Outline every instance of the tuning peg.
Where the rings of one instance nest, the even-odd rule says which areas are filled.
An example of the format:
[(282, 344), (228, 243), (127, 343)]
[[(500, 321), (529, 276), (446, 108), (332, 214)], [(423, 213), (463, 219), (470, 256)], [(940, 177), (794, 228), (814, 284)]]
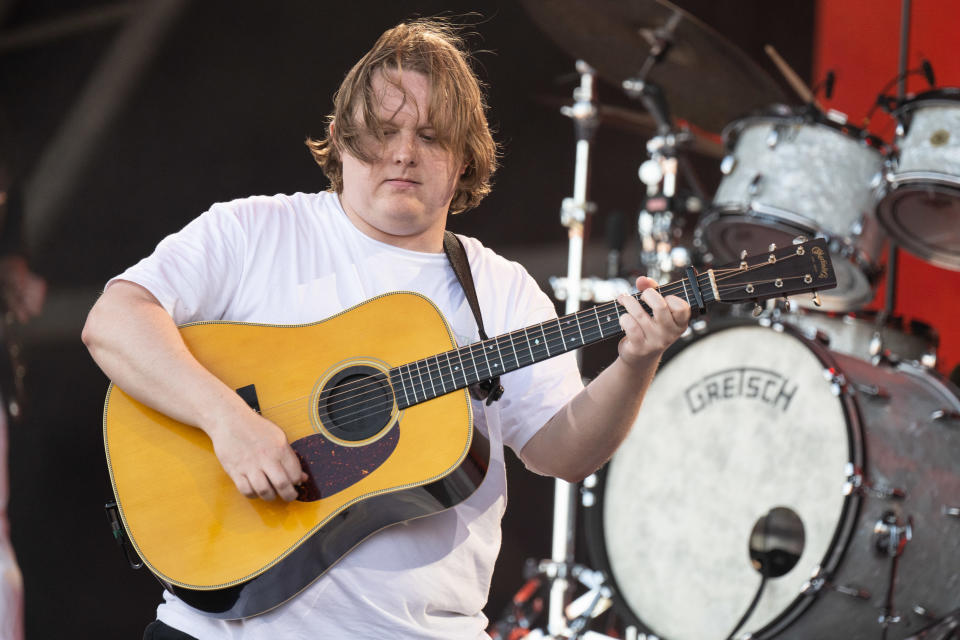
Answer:
[(815, 291), (812, 294), (812, 299), (815, 306), (820, 307), (822, 304), (819, 292)]
[(808, 237), (801, 235), (800, 235), (793, 238), (792, 243), (793, 245), (797, 245), (805, 243), (808, 241)]
[(752, 316), (756, 318), (760, 316), (763, 312), (763, 308), (759, 303), (755, 303), (754, 307), (752, 311)]
[(741, 251), (740, 256), (740, 260), (744, 260), (747, 258), (748, 254), (747, 249), (746, 251), (745, 249)]
[(772, 252), (776, 250), (777, 246), (775, 243), (771, 243), (768, 248), (768, 251)]
[(787, 312), (791, 310), (791, 302), (789, 298), (785, 296), (784, 296), (783, 300), (784, 304), (784, 308)]

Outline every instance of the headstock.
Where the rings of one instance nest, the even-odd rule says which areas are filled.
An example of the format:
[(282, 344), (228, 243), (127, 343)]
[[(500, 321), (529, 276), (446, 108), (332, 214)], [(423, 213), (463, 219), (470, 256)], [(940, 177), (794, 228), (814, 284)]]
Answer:
[(741, 260), (711, 269), (712, 282), (715, 286), (714, 294), (719, 301), (730, 303), (762, 300), (806, 292), (812, 292), (817, 302), (817, 291), (837, 287), (836, 277), (825, 239), (817, 239), (762, 253), (752, 256), (742, 255)]

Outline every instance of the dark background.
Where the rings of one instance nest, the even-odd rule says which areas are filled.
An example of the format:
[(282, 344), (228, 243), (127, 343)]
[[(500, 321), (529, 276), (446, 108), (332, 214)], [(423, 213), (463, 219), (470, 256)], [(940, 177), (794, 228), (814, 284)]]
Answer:
[[(537, 27), (516, 2), (356, 2), (207, 0), (184, 4), (99, 135), (93, 137), (58, 204), (39, 216), (27, 201), (28, 235), (34, 268), (50, 282), (46, 314), (24, 331), (30, 399), (26, 421), (10, 428), (11, 523), (13, 540), (26, 581), (28, 637), (138, 637), (160, 599), (160, 588), (148, 571), (130, 571), (110, 535), (101, 505), (112, 495), (104, 462), (100, 418), (107, 382), (78, 340), (84, 317), (106, 280), (146, 254), (164, 235), (175, 231), (215, 202), (250, 195), (325, 189), (326, 181), (302, 142), (308, 135), (320, 135), (332, 95), (345, 73), (384, 29), (412, 15), (469, 14), (481, 77), (489, 84), (490, 120), (505, 151), (493, 194), (476, 210), (454, 218), (449, 225), (526, 264), (546, 288), (546, 277), (566, 273), (566, 231), (559, 222), (560, 202), (573, 191), (574, 138), (572, 125), (542, 98), (568, 99), (575, 84), (572, 58)], [(30, 194), (43, 193), (41, 162), (85, 133), (61, 129), (92, 76), (106, 59), (126, 24), (151, 3), (110, 3), (92, 0), (0, 0), (0, 108), (4, 112), (3, 147)], [(746, 0), (734, 3), (688, 0), (680, 5), (722, 34), (781, 82), (762, 50), (770, 42), (807, 81), (811, 67), (814, 2)], [(554, 482), (528, 474), (510, 457), (510, 506), (504, 525), (504, 543), (486, 612), (494, 620), (521, 583), (524, 558), (549, 556)], [(645, 136), (603, 125), (595, 140), (591, 188), (598, 210), (592, 227), (599, 230), (614, 209), (626, 213), (629, 230), (641, 191), (635, 172), (645, 157)], [(62, 35), (15, 40), (35, 27), (110, 6), (129, 7), (128, 17)], [(602, 231), (594, 232), (583, 274), (601, 276), (605, 250)], [(585, 356), (585, 374), (593, 375), (614, 356), (611, 346), (597, 347)], [(716, 159), (694, 158), (702, 180), (711, 190), (719, 177)], [(603, 83), (599, 91), (601, 102), (636, 107), (617, 87)], [(702, 74), (723, 73), (707, 66)]]

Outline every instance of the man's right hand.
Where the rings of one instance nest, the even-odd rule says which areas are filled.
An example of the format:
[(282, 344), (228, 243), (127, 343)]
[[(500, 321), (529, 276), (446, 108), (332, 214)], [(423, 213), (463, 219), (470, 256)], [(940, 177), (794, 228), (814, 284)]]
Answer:
[(306, 481), (308, 475), (303, 471), (298, 458), (287, 441), (285, 433), (276, 425), (250, 409), (222, 419), (205, 429), (213, 442), (214, 450), (222, 466), (242, 494), (249, 498), (272, 500), (278, 497), (286, 501), (296, 500), (297, 495), (296, 485)]

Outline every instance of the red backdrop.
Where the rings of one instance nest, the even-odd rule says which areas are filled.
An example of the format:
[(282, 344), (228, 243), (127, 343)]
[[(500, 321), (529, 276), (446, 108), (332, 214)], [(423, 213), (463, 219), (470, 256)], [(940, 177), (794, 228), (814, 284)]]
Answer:
[[(837, 74), (833, 98), (823, 105), (847, 113), (852, 123), (859, 124), (866, 115), (880, 90), (898, 72), (901, 8), (900, 0), (818, 0), (814, 49), (814, 80), (819, 81), (830, 68)], [(938, 369), (948, 373), (960, 360), (960, 282), (960, 273), (932, 266), (901, 250), (895, 313), (928, 323), (938, 330), (941, 338)], [(913, 0), (908, 68), (918, 67), (922, 56), (932, 62), (938, 87), (960, 87), (960, 50), (957, 45), (957, 32), (960, 27), (960, 3), (955, 0)], [(893, 140), (894, 122), (879, 109), (870, 123), (870, 129), (888, 141)], [(921, 75), (908, 79), (907, 91), (924, 91), (929, 87)], [(871, 308), (883, 308), (885, 286), (882, 282)]]

